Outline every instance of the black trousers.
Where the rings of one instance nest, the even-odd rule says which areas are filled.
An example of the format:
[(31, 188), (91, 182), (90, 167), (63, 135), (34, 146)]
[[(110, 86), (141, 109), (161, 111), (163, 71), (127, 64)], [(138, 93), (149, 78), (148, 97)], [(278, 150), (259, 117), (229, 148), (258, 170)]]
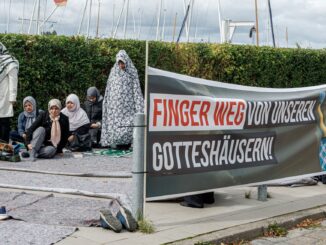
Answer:
[(0, 140), (9, 143), (10, 124), (10, 119), (9, 117), (7, 118), (0, 118)]

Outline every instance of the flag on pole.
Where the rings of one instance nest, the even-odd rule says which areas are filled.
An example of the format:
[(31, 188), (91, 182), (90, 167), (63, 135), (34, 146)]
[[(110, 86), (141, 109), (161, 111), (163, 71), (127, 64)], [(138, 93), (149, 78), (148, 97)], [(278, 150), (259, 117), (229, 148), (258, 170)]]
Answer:
[(67, 0), (54, 0), (54, 3), (58, 6), (65, 6), (67, 4)]

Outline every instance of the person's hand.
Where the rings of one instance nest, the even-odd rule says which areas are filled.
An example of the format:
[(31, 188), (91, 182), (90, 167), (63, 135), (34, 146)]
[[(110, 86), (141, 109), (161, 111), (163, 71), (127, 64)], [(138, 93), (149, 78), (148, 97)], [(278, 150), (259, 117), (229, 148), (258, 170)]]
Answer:
[(92, 123), (90, 127), (93, 128), (98, 128), (98, 125), (95, 123), (93, 123), (93, 125)]
[(27, 136), (24, 132), (24, 134), (22, 136), (24, 140), (26, 140)]
[(10, 102), (14, 107), (16, 105), (16, 101), (10, 101)]
[(27, 147), (29, 150), (33, 150), (31, 149), (33, 148), (31, 144), (28, 144)]

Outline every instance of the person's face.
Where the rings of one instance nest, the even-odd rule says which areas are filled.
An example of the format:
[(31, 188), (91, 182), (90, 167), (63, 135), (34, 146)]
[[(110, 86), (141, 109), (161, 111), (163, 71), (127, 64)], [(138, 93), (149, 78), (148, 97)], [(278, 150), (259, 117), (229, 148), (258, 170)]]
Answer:
[(119, 67), (121, 70), (125, 70), (125, 63), (121, 61), (118, 62)]
[(32, 103), (31, 103), (27, 101), (24, 105), (24, 110), (29, 113), (33, 111), (33, 107)]
[(50, 107), (50, 108), (49, 112), (52, 117), (56, 117), (59, 116), (60, 112), (60, 110), (57, 106), (54, 106)]
[(96, 103), (96, 96), (87, 96), (87, 98), (89, 101), (94, 103), (95, 101)]
[(74, 110), (75, 106), (76, 105), (72, 102), (70, 101), (69, 100), (66, 104), (67, 109), (70, 111)]

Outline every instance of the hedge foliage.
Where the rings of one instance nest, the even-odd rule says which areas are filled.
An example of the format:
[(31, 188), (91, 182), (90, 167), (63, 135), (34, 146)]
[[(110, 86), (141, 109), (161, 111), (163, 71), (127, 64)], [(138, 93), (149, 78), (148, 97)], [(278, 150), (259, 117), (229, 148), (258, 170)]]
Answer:
[[(97, 86), (103, 95), (108, 75), (115, 61), (115, 55), (121, 49), (125, 49), (138, 69), (140, 80), (144, 86), (145, 54), (145, 41), (102, 39), (86, 40), (82, 37), (50, 36), (34, 36), (10, 34), (0, 34), (0, 40), (20, 62), (18, 103), (21, 110), (20, 102), (27, 94), (35, 97), (39, 103), (41, 108), (46, 109), (47, 102), (52, 98), (58, 98), (63, 101), (69, 93), (77, 93), (83, 102), (88, 86)], [(200, 43), (196, 44), (177, 44), (158, 42), (150, 42), (150, 49), (149, 66), (188, 75), (230, 83), (264, 87), (299, 87), (325, 84), (326, 78), (326, 50), (286, 49), (225, 44), (221, 45)]]

